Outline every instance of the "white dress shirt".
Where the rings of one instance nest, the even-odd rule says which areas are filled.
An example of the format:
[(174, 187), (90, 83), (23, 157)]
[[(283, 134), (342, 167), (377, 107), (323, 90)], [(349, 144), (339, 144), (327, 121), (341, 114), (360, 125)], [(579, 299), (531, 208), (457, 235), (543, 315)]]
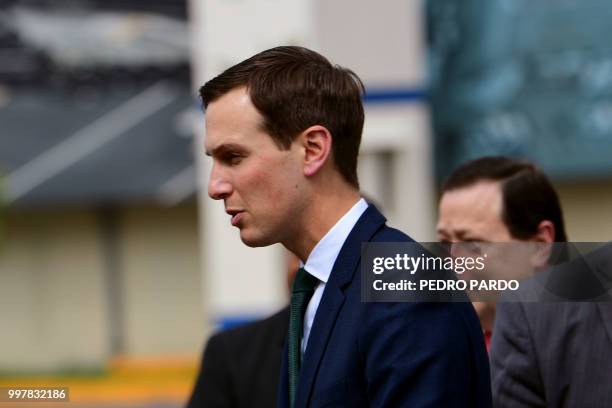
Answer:
[(348, 236), (354, 227), (358, 220), (368, 207), (367, 203), (362, 197), (325, 235), (316, 245), (303, 266), (308, 273), (315, 277), (320, 281), (315, 290), (313, 295), (308, 304), (303, 323), (303, 337), (301, 343), (301, 354), (305, 352), (313, 322), (326, 285), (337, 257)]

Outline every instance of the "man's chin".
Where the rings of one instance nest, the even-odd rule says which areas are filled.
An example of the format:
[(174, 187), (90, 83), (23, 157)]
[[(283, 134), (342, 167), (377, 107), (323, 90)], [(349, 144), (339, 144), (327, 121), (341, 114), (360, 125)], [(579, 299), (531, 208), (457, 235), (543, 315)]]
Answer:
[(258, 247), (263, 247), (275, 244), (277, 242), (267, 237), (257, 236), (250, 234), (245, 230), (241, 230), (240, 235), (241, 241), (246, 245), (253, 248)]

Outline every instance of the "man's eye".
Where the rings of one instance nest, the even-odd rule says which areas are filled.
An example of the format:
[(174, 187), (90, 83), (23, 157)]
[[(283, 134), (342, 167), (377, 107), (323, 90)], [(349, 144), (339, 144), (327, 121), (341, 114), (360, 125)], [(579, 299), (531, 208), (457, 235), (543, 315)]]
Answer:
[(243, 156), (236, 154), (229, 154), (223, 158), (223, 161), (230, 165), (235, 165), (240, 163), (243, 158)]

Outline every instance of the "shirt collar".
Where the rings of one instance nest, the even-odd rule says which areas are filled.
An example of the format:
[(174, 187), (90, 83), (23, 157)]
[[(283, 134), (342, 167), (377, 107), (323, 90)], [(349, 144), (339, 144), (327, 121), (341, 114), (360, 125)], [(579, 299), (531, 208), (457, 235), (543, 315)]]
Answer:
[(368, 204), (362, 197), (324, 236), (316, 245), (310, 254), (304, 266), (306, 271), (324, 283), (328, 281), (330, 275), (334, 264), (342, 247), (348, 236), (359, 219), (368, 207)]

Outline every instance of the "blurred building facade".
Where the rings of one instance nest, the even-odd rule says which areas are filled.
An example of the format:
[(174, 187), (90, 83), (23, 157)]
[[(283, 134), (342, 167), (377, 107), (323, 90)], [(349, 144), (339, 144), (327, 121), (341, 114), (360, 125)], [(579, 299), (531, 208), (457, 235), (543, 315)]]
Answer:
[(6, 327), (0, 342), (0, 373), (76, 371), (99, 371), (114, 356), (145, 357), (196, 355), (206, 334), (201, 284), (193, 142), (190, 123), (199, 108), (190, 88), (189, 43), (186, 2), (164, 1), (145, 2), (139, 1), (121, 2), (13, 1), (2, 4), (0, 40), (0, 155), (2, 200), (8, 204), (2, 214), (3, 233), (0, 248), (0, 319)]

